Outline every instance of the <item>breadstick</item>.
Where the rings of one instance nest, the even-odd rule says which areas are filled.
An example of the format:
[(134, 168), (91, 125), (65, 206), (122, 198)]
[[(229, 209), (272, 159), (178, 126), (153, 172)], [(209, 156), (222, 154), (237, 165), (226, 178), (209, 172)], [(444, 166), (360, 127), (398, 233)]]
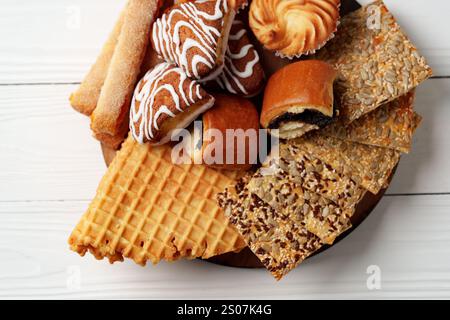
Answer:
[(107, 75), (111, 60), (120, 35), (124, 19), (126, 9), (122, 11), (122, 12), (112, 32), (111, 32), (107, 41), (104, 45), (100, 54), (81, 84), (77, 90), (70, 95), (70, 102), (73, 108), (79, 112), (89, 116), (94, 110), (97, 104), (103, 84)]
[(130, 102), (144, 56), (148, 45), (150, 29), (158, 7), (158, 0), (130, 0), (125, 15), (124, 21), (117, 45), (113, 55), (108, 73), (103, 87), (101, 91), (97, 106), (91, 116), (91, 127), (97, 139), (114, 148), (118, 146), (116, 142), (111, 145), (111, 140), (116, 141), (116, 138), (126, 136), (128, 126), (123, 125), (127, 119), (130, 106)]

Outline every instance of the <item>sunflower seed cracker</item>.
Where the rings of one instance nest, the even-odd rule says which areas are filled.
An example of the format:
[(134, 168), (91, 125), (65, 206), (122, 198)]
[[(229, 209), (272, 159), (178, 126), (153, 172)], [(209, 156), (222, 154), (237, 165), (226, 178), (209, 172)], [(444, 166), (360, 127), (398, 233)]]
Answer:
[(276, 279), (279, 280), (291, 270), (322, 246), (320, 239), (313, 234), (307, 231), (303, 219), (295, 220), (296, 217), (290, 217), (275, 210), (255, 195), (250, 193), (246, 186), (250, 177), (247, 176), (240, 179), (234, 187), (230, 187), (218, 195), (218, 202), (220, 207), (224, 210), (230, 221), (242, 235), (249, 247)]
[(354, 207), (343, 209), (333, 202), (314, 192), (308, 190), (290, 180), (288, 174), (281, 169), (274, 175), (262, 176), (257, 173), (249, 182), (248, 186), (248, 190), (283, 215), (293, 218), (297, 220), (304, 221), (306, 229), (320, 238), (323, 243), (332, 244), (337, 236), (351, 227), (350, 218), (354, 212)]
[(382, 105), (395, 99), (410, 91), (432, 75), (432, 70), (401, 29), (382, 1), (376, 1), (342, 18), (340, 26), (335, 38), (313, 57), (332, 63), (340, 73), (336, 85), (338, 95), (340, 99), (339, 118), (344, 124), (348, 124)]
[(330, 136), (349, 141), (376, 146), (394, 149), (404, 153), (409, 153), (411, 147), (412, 137), (415, 130), (420, 122), (420, 117), (413, 112), (414, 90), (407, 94), (393, 101), (382, 106), (354, 121), (345, 127), (339, 122), (334, 123), (321, 131), (325, 135)]
[(366, 191), (347, 176), (337, 171), (329, 165), (318, 159), (292, 144), (288, 141), (280, 144), (279, 152), (280, 156), (278, 161), (280, 168), (288, 173), (292, 181), (301, 185), (308, 190), (319, 194), (325, 198), (338, 204), (341, 208), (354, 207), (359, 203)]
[(292, 144), (326, 163), (337, 171), (349, 177), (355, 182), (372, 193), (377, 194), (389, 180), (392, 171), (399, 161), (400, 157), (400, 152), (392, 149), (370, 146), (358, 143), (351, 142), (332, 137), (323, 136), (319, 133), (314, 133), (298, 139), (292, 140)]

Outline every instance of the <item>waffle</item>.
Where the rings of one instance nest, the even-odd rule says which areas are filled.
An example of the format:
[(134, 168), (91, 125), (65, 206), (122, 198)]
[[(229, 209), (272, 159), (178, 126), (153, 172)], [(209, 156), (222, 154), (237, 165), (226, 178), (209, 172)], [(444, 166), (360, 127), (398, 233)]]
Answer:
[(207, 258), (228, 252), (235, 252), (245, 247), (245, 243), (216, 204), (216, 194), (235, 181), (238, 172), (223, 172), (198, 165), (174, 165), (171, 160), (171, 147), (166, 145), (159, 147), (152, 147), (148, 145), (139, 145), (130, 136), (117, 154), (99, 185), (96, 196), (72, 233), (69, 239), (70, 248), (83, 256), (88, 250), (98, 259), (108, 258), (110, 262), (123, 261), (123, 257), (133, 259), (137, 264), (145, 265), (148, 260), (155, 264), (162, 260), (172, 261), (181, 258)]

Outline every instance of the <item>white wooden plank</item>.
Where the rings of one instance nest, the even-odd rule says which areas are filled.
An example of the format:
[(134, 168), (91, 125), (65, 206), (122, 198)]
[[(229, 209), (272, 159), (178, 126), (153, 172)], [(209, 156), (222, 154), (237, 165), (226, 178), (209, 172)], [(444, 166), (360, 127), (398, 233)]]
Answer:
[[(93, 1), (85, 0), (51, 0), (31, 1), (3, 0), (0, 16), (0, 83), (80, 82), (96, 57), (109, 32), (112, 28), (120, 10), (124, 6), (125, 0), (116, 1), (100, 0)], [(435, 75), (450, 76), (450, 44), (447, 32), (450, 28), (450, 20), (446, 17), (450, 9), (450, 2), (443, 0), (386, 0), (387, 4), (392, 10), (404, 29), (427, 58), (435, 71)], [(78, 9), (80, 14), (79, 27), (76, 26), (76, 16)]]
[[(89, 203), (84, 201), (52, 202), (0, 202), (0, 256), (0, 298), (157, 298), (161, 299), (178, 298), (207, 298), (211, 299), (268, 298), (330, 298), (450, 298), (450, 217), (447, 212), (450, 205), (450, 196), (412, 196), (406, 197), (386, 197), (364, 223), (347, 238), (327, 251), (309, 260), (277, 284), (266, 271), (223, 267), (200, 261), (185, 261), (142, 268), (131, 262), (121, 263), (111, 266), (105, 261), (96, 261), (91, 255), (83, 258), (68, 250), (66, 242), (71, 229)], [(367, 268), (374, 265), (381, 269), (381, 290), (369, 290), (366, 284), (368, 277)], [(80, 281), (79, 289), (76, 280), (79, 273)]]
[(113, 1), (103, 0), (44, 0), (40, 1), (24, 0), (3, 0), (0, 15), (0, 75), (0, 83), (60, 82), (72, 82), (81, 80), (96, 57), (113, 26), (126, 0)]
[[(106, 261), (98, 262), (91, 257), (81, 258), (68, 250), (66, 242), (72, 228), (86, 208), (105, 169), (98, 144), (90, 135), (88, 119), (71, 110), (67, 102), (68, 95), (76, 86), (0, 86), (0, 221), (0, 298), (186, 298), (363, 298), (450, 298), (450, 232), (450, 196), (385, 197), (370, 218), (348, 238), (323, 254), (311, 259), (280, 283), (275, 283), (266, 271), (225, 268), (200, 261), (185, 261), (141, 268), (130, 262), (110, 266)], [(3, 0), (0, 16), (0, 84), (13, 83), (72, 82), (80, 81), (99, 51), (125, 1), (89, 0), (32, 1), (18, 0)], [(450, 192), (448, 125), (450, 96), (450, 79), (430, 80), (419, 89), (416, 109), (424, 116), (423, 126), (418, 130), (412, 154), (403, 158), (389, 193), (434, 193)], [(437, 75), (450, 75), (450, 43), (446, 34), (450, 24), (446, 16), (450, 5), (449, 1), (385, 0), (403, 27), (432, 65)], [(372, 264), (381, 268), (381, 290), (368, 291), (366, 270)], [(78, 10), (80, 14), (80, 28), (70, 26)], [(79, 290), (75, 280), (79, 269), (81, 278)]]
[(69, 105), (67, 98), (70, 92), (76, 88), (72, 86), (12, 86), (0, 87), (0, 150), (0, 164), (3, 168), (0, 172), (0, 200), (32, 200), (89, 199), (94, 195), (97, 184), (105, 170), (99, 143), (91, 137), (88, 118), (75, 112)]
[(431, 79), (422, 86), (418, 88), (415, 108), (417, 112), (423, 116), (423, 121), (414, 138), (414, 144), (411, 153), (403, 156), (400, 163), (392, 184), (387, 193), (429, 193), (450, 192), (450, 168), (449, 161), (450, 153), (449, 126), (448, 122), (450, 119), (450, 79)]
[[(89, 199), (93, 197), (97, 185), (105, 169), (99, 145), (91, 136), (89, 128), (89, 120), (71, 109), (67, 101), (68, 94), (76, 87), (72, 85), (50, 86), (6, 86), (0, 87), (0, 148), (0, 166), (5, 169), (0, 171), (0, 200), (30, 200)], [(433, 79), (425, 83), (417, 92), (416, 110), (424, 116), (424, 122), (416, 135), (412, 153), (403, 157), (389, 193), (433, 193), (450, 192), (450, 168), (447, 162), (450, 157), (450, 142), (448, 138), (448, 119), (450, 119), (450, 79)]]

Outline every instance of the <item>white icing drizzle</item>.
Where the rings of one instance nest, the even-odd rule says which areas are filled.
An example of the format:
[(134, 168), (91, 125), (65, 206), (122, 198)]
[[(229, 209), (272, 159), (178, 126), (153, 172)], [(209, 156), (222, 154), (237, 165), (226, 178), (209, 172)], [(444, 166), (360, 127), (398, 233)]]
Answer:
[[(222, 74), (214, 80), (221, 88), (226, 90), (233, 94), (238, 94), (249, 95), (248, 89), (244, 85), (242, 82), (243, 79), (247, 79), (253, 76), (255, 66), (260, 62), (259, 56), (253, 45), (250, 43), (241, 47), (239, 52), (233, 53), (231, 51), (229, 45), (225, 57), (225, 65)], [(241, 25), (241, 28), (230, 33), (229, 37), (229, 41), (240, 41), (247, 33), (246, 29), (243, 27), (243, 23), (235, 19), (233, 26)], [(239, 71), (236, 67), (234, 61), (242, 59), (253, 53), (254, 58), (246, 63), (244, 71)]]
[[(142, 144), (144, 142), (153, 140), (159, 130), (158, 119), (164, 114), (173, 118), (177, 114), (182, 112), (189, 106), (193, 104), (197, 101), (203, 99), (200, 89), (200, 85), (196, 82), (188, 78), (181, 68), (176, 67), (175, 65), (163, 62), (147, 73), (138, 84), (135, 90), (130, 109), (130, 129), (135, 140)], [(176, 109), (172, 110), (166, 105), (155, 105), (157, 94), (169, 95)], [(175, 72), (178, 83), (168, 83), (166, 77)], [(190, 82), (186, 91), (186, 81)]]
[(255, 48), (253, 46), (252, 44), (248, 44), (248, 45), (243, 46), (239, 52), (237, 53), (232, 53), (229, 49), (229, 53), (226, 55), (232, 60), (237, 59), (241, 59), (248, 55), (249, 51)]
[[(211, 0), (198, 0), (194, 2), (183, 3), (174, 8), (169, 12), (165, 14), (154, 23), (152, 34), (152, 40), (156, 52), (168, 61), (176, 64), (184, 70), (188, 77), (199, 79), (203, 76), (199, 73), (199, 65), (204, 65), (211, 69), (215, 68), (217, 57), (217, 47), (221, 34), (221, 30), (213, 26), (224, 17), (228, 10), (227, 0), (216, 0), (213, 14), (198, 9), (197, 5), (211, 2)], [(180, 32), (181, 28), (188, 28), (194, 34), (194, 38), (185, 39), (181, 45)], [(192, 50), (197, 49), (202, 54), (191, 54), (191, 59), (187, 59)], [(178, 20), (175, 24), (174, 20), (175, 16)]]
[(159, 127), (157, 123), (158, 118), (163, 114), (166, 114), (172, 117), (175, 117), (175, 114), (170, 111), (167, 107), (167, 106), (163, 105), (165, 106), (161, 106), (156, 112), (154, 116), (153, 123), (154, 128), (157, 130), (159, 130)]
[[(237, 33), (235, 34), (230, 34), (229, 37), (229, 41), (237, 41), (241, 39), (245, 34), (246, 36), (246, 31), (244, 28), (242, 29)], [(235, 21), (234, 20), (233, 25), (236, 25)]]

